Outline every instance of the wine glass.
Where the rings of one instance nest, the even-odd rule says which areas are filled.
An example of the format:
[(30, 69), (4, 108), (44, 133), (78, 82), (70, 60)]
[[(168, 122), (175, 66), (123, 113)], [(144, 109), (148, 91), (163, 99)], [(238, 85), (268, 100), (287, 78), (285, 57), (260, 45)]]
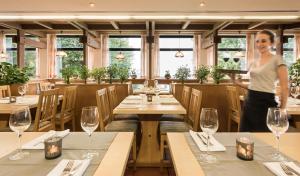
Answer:
[(21, 96), (25, 95), (26, 91), (26, 86), (24, 85), (18, 87), (18, 92)]
[(293, 84), (290, 88), (290, 92), (293, 98), (297, 98), (299, 96), (300, 92), (300, 86), (294, 85)]
[[(82, 108), (81, 119), (81, 126), (84, 131), (88, 134), (89, 138), (89, 143), (91, 147), (91, 137), (92, 133), (96, 130), (99, 124), (99, 115), (98, 110), (96, 106), (92, 106), (88, 107), (84, 107)], [(95, 156), (98, 156), (98, 152), (94, 152), (88, 151), (87, 153), (83, 155), (83, 158), (87, 159), (91, 159)]]
[(21, 140), (22, 135), (24, 131), (28, 129), (31, 123), (31, 116), (30, 111), (28, 107), (24, 107), (26, 108), (18, 108), (12, 111), (10, 115), (9, 122), (9, 126), (12, 131), (16, 132), (19, 140), (19, 147), (18, 152), (9, 157), (10, 160), (19, 160), (23, 158), (30, 153), (22, 151)]
[(272, 154), (272, 159), (278, 161), (282, 161), (286, 159), (279, 153), (279, 144), (280, 136), (286, 132), (289, 126), (286, 109), (276, 108), (270, 108), (268, 109), (267, 118), (267, 125), (268, 127), (275, 136), (277, 140), (277, 152), (274, 154)]
[(144, 88), (147, 88), (148, 86), (148, 80), (145, 80), (144, 83)]
[(203, 137), (206, 138), (206, 143), (207, 149), (205, 154), (202, 154), (202, 159), (203, 157), (204, 162), (211, 163), (215, 163), (217, 160), (217, 158), (209, 153), (209, 146), (211, 142), (210, 141), (210, 136), (214, 134), (217, 130), (219, 125), (218, 120), (218, 114), (216, 109), (212, 108), (202, 108), (200, 116), (200, 126), (202, 130), (202, 131), (207, 135)]

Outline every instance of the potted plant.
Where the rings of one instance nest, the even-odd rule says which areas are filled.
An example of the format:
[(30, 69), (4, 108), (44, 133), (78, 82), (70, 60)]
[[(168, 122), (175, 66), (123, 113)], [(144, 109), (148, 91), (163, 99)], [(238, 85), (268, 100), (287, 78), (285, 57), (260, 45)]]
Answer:
[(105, 77), (105, 68), (101, 67), (103, 68), (96, 68), (92, 69), (90, 74), (91, 76), (92, 77), (96, 80), (98, 84), (100, 84), (102, 79)]
[(221, 81), (225, 76), (226, 75), (219, 70), (220, 69), (222, 68), (218, 66), (213, 66), (210, 74), (214, 81), (214, 83), (218, 84), (220, 83), (220, 79)]
[(118, 70), (118, 76), (121, 82), (122, 83), (129, 78), (129, 68), (127, 67), (119, 67)]
[(296, 63), (292, 64), (290, 68), (289, 69), (289, 76), (291, 83), (292, 83), (297, 86), (300, 86), (300, 58), (299, 58)]
[(70, 78), (74, 75), (74, 71), (72, 67), (71, 66), (67, 66), (62, 69), (61, 70), (62, 76), (66, 84), (70, 84)]
[(84, 80), (85, 85), (87, 82), (88, 77), (89, 79), (89, 70), (87, 66), (83, 65), (80, 69), (79, 71), (80, 77), (83, 81)]
[(204, 65), (201, 65), (196, 71), (196, 76), (197, 78), (200, 82), (200, 84), (203, 84), (204, 81), (206, 81), (208, 76), (210, 72), (209, 67)]
[(136, 79), (137, 77), (136, 70), (134, 69), (132, 69), (131, 73), (131, 77), (132, 79)]
[(165, 73), (164, 77), (166, 78), (164, 79), (170, 79), (171, 77), (170, 71), (168, 70), (166, 70)]
[(106, 73), (109, 79), (109, 83), (112, 84), (112, 79), (116, 78), (118, 74), (117, 71), (118, 73), (118, 65), (116, 64), (112, 64), (107, 67), (106, 68)]
[(27, 82), (32, 75), (32, 68), (26, 67), (22, 68), (22, 69), (17, 66), (18, 65), (13, 65), (9, 63), (5, 62), (1, 62), (0, 65), (0, 85), (6, 85), (19, 84), (23, 84)]
[(183, 84), (186, 79), (190, 76), (190, 69), (186, 66), (182, 66), (178, 68), (174, 76), (175, 78), (180, 80), (182, 84)]

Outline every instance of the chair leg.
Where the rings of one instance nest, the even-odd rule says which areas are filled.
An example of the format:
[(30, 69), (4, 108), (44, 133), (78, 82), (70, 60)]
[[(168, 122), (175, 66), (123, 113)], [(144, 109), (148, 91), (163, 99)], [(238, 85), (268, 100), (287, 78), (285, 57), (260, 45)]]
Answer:
[(160, 171), (162, 172), (163, 171), (164, 157), (164, 150), (165, 146), (164, 146), (166, 141), (165, 138), (166, 138), (165, 134), (161, 134), (160, 137)]
[(64, 122), (62, 120), (60, 123), (60, 130), (63, 131), (64, 129)]

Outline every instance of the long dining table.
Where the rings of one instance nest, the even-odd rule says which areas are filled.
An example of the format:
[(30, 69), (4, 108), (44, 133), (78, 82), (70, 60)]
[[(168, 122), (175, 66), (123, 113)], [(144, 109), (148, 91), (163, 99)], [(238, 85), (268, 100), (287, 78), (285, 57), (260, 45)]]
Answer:
[[(189, 142), (192, 142), (187, 139), (188, 133), (167, 133), (167, 138), (172, 160), (176, 174), (178, 176), (197, 176), (212, 175), (205, 172), (205, 168), (214, 172), (214, 175), (238, 175), (242, 172), (246, 175), (247, 170), (241, 170), (241, 168), (246, 168), (250, 169), (255, 165), (254, 170), (258, 170), (258, 172), (265, 173), (268, 175), (273, 175), (268, 169), (264, 167), (261, 163), (257, 165), (253, 164), (256, 160), (256, 158), (261, 158), (261, 152), (267, 149), (266, 146), (276, 147), (276, 139), (272, 133), (251, 133), (251, 135), (264, 144), (265, 149), (260, 151), (255, 151), (260, 149), (254, 142), (254, 161), (247, 161), (239, 160), (235, 155), (235, 149), (224, 152), (222, 153), (227, 153), (227, 158), (219, 161), (215, 164), (199, 164), (199, 157), (198, 159)], [(300, 154), (299, 150), (300, 146), (299, 137), (300, 139), (300, 133), (287, 133), (281, 136), (280, 143), (280, 151), (290, 159), (287, 160), (293, 160), (300, 163)], [(239, 133), (227, 133), (222, 136), (231, 136), (231, 139), (236, 139), (234, 137), (238, 135), (242, 136), (247, 134)], [(233, 155), (229, 157), (237, 158), (233, 161), (229, 161), (228, 154)], [(239, 162), (240, 163), (233, 166), (229, 165), (235, 162)], [(226, 137), (222, 137), (226, 139)], [(232, 141), (233, 143), (236, 141)]]
[[(96, 165), (91, 163), (90, 166), (93, 167), (93, 172), (89, 172), (84, 175), (107, 176), (107, 175), (114, 176), (120, 176), (124, 175), (132, 144), (134, 136), (132, 132), (120, 132), (118, 133), (112, 135), (114, 135), (113, 139), (105, 153), (99, 165)], [(63, 153), (62, 156), (56, 159), (50, 161), (45, 159), (43, 154), (36, 155), (37, 152), (43, 153), (43, 150), (37, 151), (29, 151), (31, 154), (26, 159), (27, 162), (33, 163), (40, 162), (36, 166), (32, 165), (32, 164), (25, 169), (25, 171), (30, 172), (29, 167), (34, 167), (44, 169), (43, 166), (48, 168), (51, 164), (50, 169), (54, 167), (53, 162), (57, 163), (62, 159), (68, 157), (72, 157), (69, 159), (79, 159), (76, 157), (80, 156), (80, 149), (77, 148), (72, 151), (73, 153), (70, 154), (70, 148), (67, 149), (63, 149)], [(8, 156), (14, 151), (18, 148), (18, 144), (17, 135), (12, 132), (1, 132), (0, 135), (0, 162), (5, 161)], [(6, 166), (4, 165), (0, 166), (7, 168), (11, 167), (15, 167), (15, 169), (8, 169), (4, 172), (9, 175), (16, 175), (17, 169), (18, 167), (22, 168), (22, 165), (27, 165), (20, 160), (14, 164), (17, 165), (12, 164), (12, 161), (8, 162)], [(23, 144), (32, 140), (44, 134), (46, 132), (25, 132), (22, 137), (22, 142)], [(81, 136), (87, 139), (88, 135), (81, 132), (73, 132), (69, 134), (69, 136), (72, 134)], [(94, 132), (92, 136), (96, 136), (101, 137), (110, 133), (104, 132)], [(70, 139), (68, 144), (71, 148), (77, 146), (76, 141)], [(96, 141), (101, 144), (103, 141)], [(67, 139), (63, 139), (63, 147), (64, 145), (64, 141)], [(87, 171), (90, 171), (89, 166)], [(36, 172), (35, 175), (39, 175)], [(71, 144), (74, 143), (74, 145)]]
[(159, 98), (153, 97), (153, 102), (148, 102), (143, 98), (139, 95), (130, 95), (123, 100), (113, 111), (113, 114), (137, 114), (141, 122), (141, 127), (142, 135), (141, 144), (137, 158), (137, 166), (154, 166), (158, 167), (160, 163), (160, 157), (158, 139), (157, 141), (158, 133), (158, 126), (160, 118), (164, 114), (182, 114), (182, 115), (186, 114), (186, 109), (171, 95), (160, 95)]

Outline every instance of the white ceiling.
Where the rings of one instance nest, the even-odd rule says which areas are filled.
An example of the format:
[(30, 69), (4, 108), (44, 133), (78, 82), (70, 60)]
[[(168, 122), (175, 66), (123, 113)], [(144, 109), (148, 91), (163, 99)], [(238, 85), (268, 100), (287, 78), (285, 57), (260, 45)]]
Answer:
[[(206, 6), (201, 8), (199, 4), (203, 0), (0, 0), (0, 13), (5, 14), (9, 13), (11, 15), (20, 15), (26, 13), (44, 14), (55, 13), (65, 13), (74, 15), (78, 14), (101, 13), (112, 13), (114, 14), (119, 13), (127, 15), (146, 14), (144, 13), (157, 14), (178, 14), (176, 15), (195, 13), (203, 13), (208, 12), (216, 15), (220, 12), (234, 12), (265, 11), (291, 11), (289, 14), (300, 15), (300, 0), (204, 0)], [(92, 8), (89, 6), (89, 2), (93, 2), (97, 5)], [(272, 15), (280, 15), (280, 12), (275, 13), (273, 12)]]

